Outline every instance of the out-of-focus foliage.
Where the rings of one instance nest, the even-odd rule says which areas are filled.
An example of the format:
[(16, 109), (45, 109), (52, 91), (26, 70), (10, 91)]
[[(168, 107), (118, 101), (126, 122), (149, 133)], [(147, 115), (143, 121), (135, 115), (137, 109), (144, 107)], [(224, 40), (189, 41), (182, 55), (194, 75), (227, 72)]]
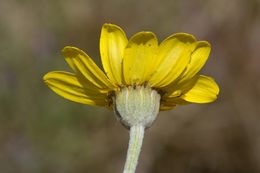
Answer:
[(260, 172), (260, 80), (260, 59), (259, 55), (260, 35), (260, 0), (211, 0), (207, 1), (199, 0), (170, 0), (166, 1), (144, 0), (44, 0), (0, 0), (0, 172), (7, 173), (50, 173), (121, 172), (125, 160), (128, 138), (128, 132), (117, 121), (112, 112), (103, 108), (95, 108), (68, 101), (53, 93), (42, 81), (42, 76), (47, 72), (54, 70), (71, 71), (59, 51), (66, 46), (75, 46), (85, 50), (100, 66), (99, 45), (99, 38), (101, 28), (104, 22), (117, 24), (125, 30), (128, 37), (141, 30), (149, 30), (155, 32), (161, 41), (168, 35), (178, 32), (186, 32), (192, 34), (199, 40), (208, 40), (212, 45), (212, 51), (210, 57), (201, 73), (215, 78), (220, 87), (220, 96), (216, 102), (203, 105), (195, 104), (179, 107), (167, 112), (161, 112), (156, 122), (146, 133), (137, 172), (161, 173), (165, 172), (188, 173), (255, 173)]

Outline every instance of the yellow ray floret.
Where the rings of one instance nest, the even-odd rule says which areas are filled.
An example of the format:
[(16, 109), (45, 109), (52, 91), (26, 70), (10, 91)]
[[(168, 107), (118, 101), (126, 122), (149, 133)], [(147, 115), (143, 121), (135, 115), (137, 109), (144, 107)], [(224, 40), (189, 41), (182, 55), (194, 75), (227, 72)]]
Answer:
[(121, 28), (115, 25), (111, 24), (105, 24), (102, 28), (100, 42), (100, 51), (102, 63), (105, 71), (110, 80), (115, 84), (119, 85), (123, 84), (122, 77), (123, 72), (122, 71), (122, 67), (123, 53), (128, 41), (124, 32)]
[(53, 91), (67, 99), (77, 102), (85, 104), (87, 104), (95, 106), (105, 106), (106, 102), (105, 103), (106, 94), (101, 93), (94, 85), (88, 85), (80, 82), (76, 75), (71, 73), (60, 71), (52, 71), (54, 72), (50, 72), (44, 76), (44, 79), (46, 83)]
[(124, 78), (127, 85), (133, 85), (135, 84), (140, 85), (147, 81), (148, 81), (151, 76), (153, 71), (155, 70), (155, 66), (154, 66), (156, 59), (156, 55), (158, 46), (158, 42), (156, 36), (151, 32), (140, 32), (136, 34), (129, 40), (129, 44), (125, 47), (123, 61), (123, 66)]

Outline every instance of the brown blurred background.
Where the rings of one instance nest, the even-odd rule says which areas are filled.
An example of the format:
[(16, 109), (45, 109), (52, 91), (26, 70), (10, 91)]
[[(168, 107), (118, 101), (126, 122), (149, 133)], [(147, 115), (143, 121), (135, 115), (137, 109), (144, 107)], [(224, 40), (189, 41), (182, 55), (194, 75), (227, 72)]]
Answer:
[(221, 91), (217, 101), (209, 104), (195, 104), (178, 107), (168, 112), (161, 112), (156, 122), (146, 133), (137, 173), (260, 173), (260, 59), (259, 55), (260, 43), (260, 0), (171, 0), (165, 1), (145, 0), (6, 0), (0, 0), (0, 173), (113, 173), (122, 172), (128, 144), (128, 132), (117, 121), (112, 112), (103, 108), (97, 108), (68, 101), (53, 93), (42, 81), (43, 75), (50, 71), (57, 70), (71, 71), (62, 56), (60, 50), (67, 45), (78, 47), (86, 51), (101, 68), (99, 52), (99, 38), (101, 28), (104, 22), (117, 24), (123, 28), (129, 39), (134, 33), (144, 30), (154, 31), (160, 41), (172, 34), (178, 32), (186, 32), (192, 34), (199, 40), (208, 40), (212, 45), (212, 51), (209, 59), (200, 73), (206, 75), (214, 77), (220, 87)]

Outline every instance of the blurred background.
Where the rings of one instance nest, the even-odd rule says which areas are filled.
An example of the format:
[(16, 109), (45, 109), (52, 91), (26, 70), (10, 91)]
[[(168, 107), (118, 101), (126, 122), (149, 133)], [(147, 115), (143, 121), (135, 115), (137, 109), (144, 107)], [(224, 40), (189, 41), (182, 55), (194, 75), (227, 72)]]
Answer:
[(160, 112), (158, 119), (151, 128), (146, 131), (144, 142), (137, 173), (260, 173), (260, 167), (260, 60), (259, 54), (260, 38), (260, 0), (254, 0), (171, 0), (165, 1), (145, 0), (11, 0), (0, 0), (0, 173), (84, 173), (88, 172), (99, 173), (111, 173), (122, 172), (128, 144), (128, 131), (117, 121), (112, 112), (104, 108), (98, 108), (76, 103), (66, 100), (52, 92), (44, 83), (42, 79), (43, 75), (50, 71), (56, 70), (71, 71), (60, 51), (65, 46), (75, 46), (87, 52), (90, 57), (101, 67), (99, 51), (99, 40), (101, 28), (105, 22), (117, 24), (123, 28), (129, 38), (135, 33), (144, 30), (152, 31), (158, 36), (159, 42), (175, 32), (186, 32), (192, 34), (199, 40), (208, 40), (212, 46), (212, 51), (208, 61), (200, 73), (215, 78), (221, 90), (218, 100), (209, 104), (194, 104), (178, 107), (170, 111)]

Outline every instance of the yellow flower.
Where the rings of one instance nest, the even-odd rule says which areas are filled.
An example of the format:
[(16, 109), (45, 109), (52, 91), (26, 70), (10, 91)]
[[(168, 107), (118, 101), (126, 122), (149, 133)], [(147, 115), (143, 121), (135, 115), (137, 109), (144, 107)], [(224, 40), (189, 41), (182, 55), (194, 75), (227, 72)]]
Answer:
[(145, 129), (151, 126), (158, 114), (159, 110), (168, 110), (178, 105), (182, 105), (190, 103), (206, 103), (214, 101), (217, 97), (219, 90), (218, 86), (212, 78), (196, 74), (205, 63), (209, 55), (211, 47), (209, 43), (205, 41), (198, 41), (191, 35), (183, 33), (177, 33), (167, 38), (159, 45), (155, 34), (151, 32), (140, 32), (136, 34), (128, 41), (122, 29), (116, 25), (110, 24), (105, 24), (102, 28), (100, 42), (100, 52), (103, 65), (106, 76), (97, 66), (86, 53), (75, 47), (65, 47), (62, 52), (67, 62), (75, 72), (75, 74), (61, 71), (56, 71), (50, 72), (44, 76), (44, 81), (53, 91), (67, 99), (77, 102), (87, 104), (94, 106), (106, 106), (107, 108), (114, 109), (116, 116), (125, 127), (130, 128), (130, 138), (126, 161), (123, 173), (134, 173), (137, 165), (138, 159), (141, 149)]
[(65, 98), (73, 101), (94, 106), (105, 106), (113, 109), (113, 101), (115, 94), (125, 88), (130, 87), (134, 88), (142, 86), (150, 88), (160, 94), (160, 110), (167, 110), (171, 109), (177, 105), (182, 105), (190, 103), (206, 103), (214, 101), (217, 97), (219, 90), (218, 86), (212, 78), (196, 74), (204, 65), (209, 55), (211, 47), (209, 43), (205, 41), (198, 41), (191, 35), (184, 33), (173, 34), (158, 45), (158, 41), (154, 33), (150, 32), (140, 32), (136, 34), (128, 40), (123, 30), (118, 26), (111, 24), (104, 24), (102, 28), (100, 42), (100, 51), (102, 63), (105, 73), (96, 65), (86, 53), (79, 49), (74, 47), (65, 47), (62, 52), (66, 60), (70, 66), (75, 72), (75, 74), (61, 71), (55, 71), (47, 73), (43, 78), (46, 84), (55, 92)]

